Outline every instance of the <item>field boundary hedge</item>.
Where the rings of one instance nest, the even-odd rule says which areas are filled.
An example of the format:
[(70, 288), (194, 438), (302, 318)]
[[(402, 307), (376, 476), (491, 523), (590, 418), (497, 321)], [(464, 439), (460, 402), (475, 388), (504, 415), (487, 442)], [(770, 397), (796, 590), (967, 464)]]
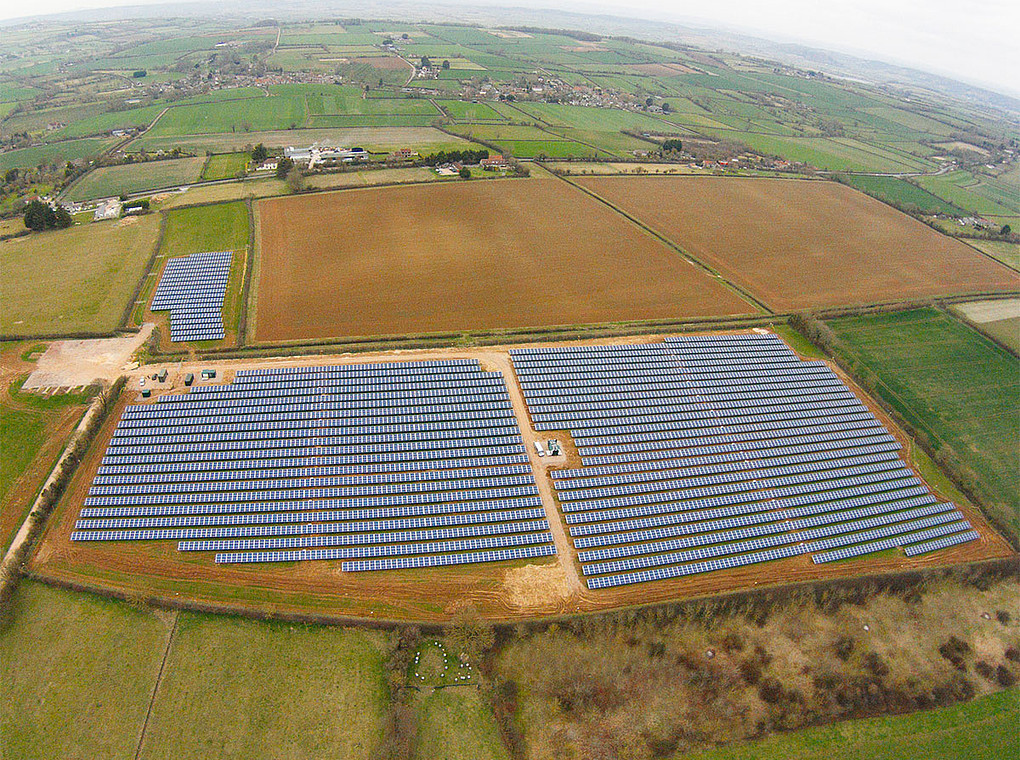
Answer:
[(50, 515), (62, 496), (78, 466), (90, 448), (108, 416), (113, 409), (127, 381), (126, 376), (122, 376), (107, 389), (101, 391), (95, 396), (66, 444), (32, 505), (26, 520), (29, 525), (28, 533), (24, 541), (15, 549), (9, 550), (0, 563), (0, 613), (6, 610), (23, 570), (23, 565), (31, 555), (36, 542), (43, 531)]
[[(550, 615), (510, 620), (479, 618), (478, 622), (506, 635), (521, 627), (531, 631), (541, 631), (555, 625), (571, 627), (610, 622), (627, 623), (642, 620), (661, 622), (679, 619), (705, 620), (724, 615), (744, 615), (758, 620), (780, 605), (793, 601), (811, 600), (820, 607), (859, 604), (878, 594), (890, 591), (904, 592), (922, 589), (926, 584), (943, 579), (954, 579), (977, 586), (1008, 578), (1020, 579), (1020, 555), (947, 566), (859, 575), (833, 579), (787, 583), (770, 588), (744, 589), (708, 595), (579, 613)], [(427, 634), (439, 635), (458, 625), (458, 621), (443, 622), (409, 619), (393, 619), (292, 611), (255, 606), (134, 592), (109, 587), (99, 583), (68, 579), (29, 569), (20, 572), (26, 578), (50, 586), (122, 601), (138, 606), (164, 610), (224, 615), (261, 621), (356, 627), (377, 630), (395, 630), (414, 625)]]

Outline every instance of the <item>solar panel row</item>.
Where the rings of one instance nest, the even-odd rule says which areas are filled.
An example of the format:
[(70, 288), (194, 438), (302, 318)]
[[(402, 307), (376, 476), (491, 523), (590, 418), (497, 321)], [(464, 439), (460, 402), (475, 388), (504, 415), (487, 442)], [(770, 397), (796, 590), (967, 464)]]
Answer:
[(203, 386), (155, 403), (132, 406), (120, 421), (82, 507), (73, 541), (178, 540), (182, 551), (227, 551), (227, 562), (293, 559), (379, 559), (401, 568), (554, 554), (551, 536), (502, 375), (482, 371), (478, 361), (455, 360), (240, 372), (231, 384)]
[(530, 348), (510, 352), (536, 430), (569, 430), (584, 466), (553, 473), (554, 486), (590, 588), (600, 588), (738, 567), (835, 547), (852, 547), (885, 537), (960, 530), (962, 515), (950, 504), (940, 504), (898, 457), (899, 443), (823, 362), (802, 362), (776, 335), (755, 334), (699, 337), (683, 336), (658, 344), (620, 347)]

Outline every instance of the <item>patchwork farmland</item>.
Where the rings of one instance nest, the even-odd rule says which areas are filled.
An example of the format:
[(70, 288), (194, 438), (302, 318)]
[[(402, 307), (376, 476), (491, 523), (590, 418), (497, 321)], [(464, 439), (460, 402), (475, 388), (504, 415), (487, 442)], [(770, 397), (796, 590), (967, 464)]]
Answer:
[(577, 179), (577, 183), (660, 233), (778, 311), (864, 304), (973, 292), (1013, 291), (1020, 287), (1018, 274), (976, 253), (963, 243), (949, 238), (875, 200), (837, 183), (746, 178), (686, 177), (602, 177)]
[(261, 247), (255, 337), (260, 343), (353, 336), (407, 334), (751, 314), (755, 307), (612, 210), (556, 179), (535, 179), (357, 190), (334, 194), (264, 201), (260, 205)]

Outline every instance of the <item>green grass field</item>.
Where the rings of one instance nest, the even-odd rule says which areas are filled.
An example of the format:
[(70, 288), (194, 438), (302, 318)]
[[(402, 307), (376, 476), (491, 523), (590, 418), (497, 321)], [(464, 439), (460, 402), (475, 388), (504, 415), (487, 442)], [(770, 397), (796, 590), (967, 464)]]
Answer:
[(0, 302), (0, 334), (12, 336), (65, 335), (84, 332), (107, 333), (116, 328), (156, 245), (159, 229), (159, 215), (151, 214), (122, 220), (76, 225), (65, 230), (47, 231), (0, 243), (0, 291), (5, 295)]
[(149, 134), (154, 137), (179, 136), (209, 133), (241, 133), (302, 127), (309, 113), (303, 97), (274, 96), (261, 98), (253, 98), (196, 105), (178, 106), (170, 109), (155, 125)]
[(173, 210), (168, 213), (166, 228), (160, 251), (161, 255), (179, 256), (200, 252), (244, 249), (248, 242), (248, 218), (246, 206), (240, 202), (229, 203)]
[(376, 632), (263, 623), (218, 616), (184, 615), (179, 622), (166, 671), (142, 747), (141, 758), (192, 757), (240, 758), (321, 757), (368, 758), (381, 733), (386, 691), (383, 674), (385, 636)]
[(846, 346), (880, 378), (879, 393), (907, 419), (930, 436), (934, 447), (949, 445), (976, 474), (982, 491), (988, 495), (988, 509), (1016, 534), (1020, 534), (1020, 482), (1016, 465), (1020, 434), (1020, 361), (966, 325), (935, 309), (921, 309), (894, 314), (864, 316), (833, 320), (829, 324)]
[[(322, 757), (368, 758), (380, 736), (386, 697), (383, 666), (386, 653), (386, 634), (350, 629), (260, 623), (228, 617), (181, 613), (141, 746), (140, 758), (201, 757), (260, 759)], [(0, 755), (21, 760), (51, 758), (97, 760), (135, 757), (173, 623), (172, 614), (137, 610), (128, 605), (25, 581), (17, 592), (11, 617), (0, 634)]]
[(12, 618), (0, 632), (0, 753), (6, 758), (57, 758), (91, 760), (133, 757), (169, 634), (168, 623), (151, 613), (138, 611), (124, 604), (23, 581), (15, 597)]
[(61, 166), (68, 162), (93, 157), (105, 150), (116, 142), (111, 139), (88, 138), (84, 139), (63, 141), (0, 153), (0, 172), (14, 167), (29, 168), (44, 164), (56, 164)]
[(1014, 269), (1020, 270), (1020, 244), (1001, 241), (969, 239), (967, 243)]
[(468, 757), (474, 760), (508, 760), (509, 756), (499, 736), (492, 713), (476, 686), (456, 686), (421, 693), (415, 700), (419, 723), (419, 740), (417, 756), (421, 760), (461, 760)]
[[(6, 550), (32, 505), (32, 501), (55, 463), (64, 444), (65, 434), (55, 435), (66, 424), (75, 424), (83, 412), (88, 399), (86, 394), (68, 394), (46, 397), (19, 392), (21, 381), (17, 381), (0, 401), (0, 466), (0, 552)], [(5, 350), (19, 350), (17, 345)]]
[(217, 154), (209, 157), (202, 170), (201, 180), (217, 180), (234, 178), (244, 173), (249, 159), (249, 153), (237, 153)]
[(849, 185), (881, 200), (904, 207), (915, 207), (923, 213), (938, 213), (960, 215), (961, 210), (905, 180), (895, 177), (849, 175), (843, 179)]
[(271, 148), (299, 145), (306, 146), (316, 142), (363, 147), (372, 153), (385, 152), (406, 147), (425, 154), (441, 150), (452, 150), (473, 147), (461, 138), (453, 137), (430, 127), (413, 126), (409, 127), (364, 127), (308, 129), (226, 133), (179, 136), (153, 136), (149, 134), (131, 143), (128, 150), (135, 151), (143, 149), (150, 151), (179, 147), (195, 152), (227, 153), (243, 151), (261, 142)]
[(1020, 756), (1020, 689), (1014, 688), (951, 707), (905, 715), (851, 721), (784, 734), (756, 742), (720, 748), (707, 752), (684, 755), (684, 760), (832, 760), (958, 760), (1003, 760)]
[(70, 201), (85, 201), (189, 184), (198, 180), (205, 163), (205, 157), (187, 158), (156, 161), (99, 168), (85, 175), (68, 190), (65, 197)]

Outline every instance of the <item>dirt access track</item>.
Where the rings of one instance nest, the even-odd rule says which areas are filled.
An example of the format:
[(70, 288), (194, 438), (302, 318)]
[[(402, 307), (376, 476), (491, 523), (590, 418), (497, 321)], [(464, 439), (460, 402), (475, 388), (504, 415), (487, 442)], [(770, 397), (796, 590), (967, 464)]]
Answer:
[[(261, 565), (215, 565), (210, 553), (176, 551), (176, 541), (71, 543), (69, 537), (90, 484), (125, 404), (137, 402), (138, 378), (159, 370), (152, 364), (134, 372), (127, 391), (103, 427), (52, 516), (30, 569), (43, 578), (125, 593), (134, 598), (158, 597), (241, 608), (368, 619), (447, 621), (468, 605), (489, 620), (511, 620), (559, 614), (597, 611), (789, 583), (897, 571), (1012, 556), (1010, 546), (996, 534), (976, 508), (955, 502), (981, 536), (981, 540), (910, 559), (899, 552), (815, 566), (808, 555), (683, 578), (597, 591), (587, 590), (561, 513), (555, 501), (549, 469), (580, 464), (566, 434), (556, 435), (567, 443), (567, 462), (537, 458), (532, 443), (551, 434), (533, 431), (508, 355), (509, 345), (482, 349), (447, 349), (219, 362), (217, 383), (230, 380), (238, 369), (451, 358), (477, 358), (487, 370), (498, 370), (505, 376), (557, 548), (556, 558), (408, 571), (342, 573), (339, 561), (315, 561)], [(912, 443), (866, 395), (834, 367), (843, 379), (904, 445), (904, 456)], [(167, 365), (171, 391), (183, 392), (183, 373), (199, 374), (204, 364)], [(596, 344), (656, 342), (664, 336), (588, 341)], [(932, 489), (944, 501), (953, 498)]]
[(576, 183), (647, 225), (776, 311), (855, 305), (962, 294), (1020, 290), (1020, 274), (879, 201), (837, 182), (780, 179), (694, 176), (676, 177), (596, 177), (575, 179)]
[(548, 326), (756, 313), (756, 309), (716, 279), (618, 213), (557, 179), (515, 179), (356, 190), (262, 201), (259, 205), (261, 240), (255, 340), (263, 342)]

